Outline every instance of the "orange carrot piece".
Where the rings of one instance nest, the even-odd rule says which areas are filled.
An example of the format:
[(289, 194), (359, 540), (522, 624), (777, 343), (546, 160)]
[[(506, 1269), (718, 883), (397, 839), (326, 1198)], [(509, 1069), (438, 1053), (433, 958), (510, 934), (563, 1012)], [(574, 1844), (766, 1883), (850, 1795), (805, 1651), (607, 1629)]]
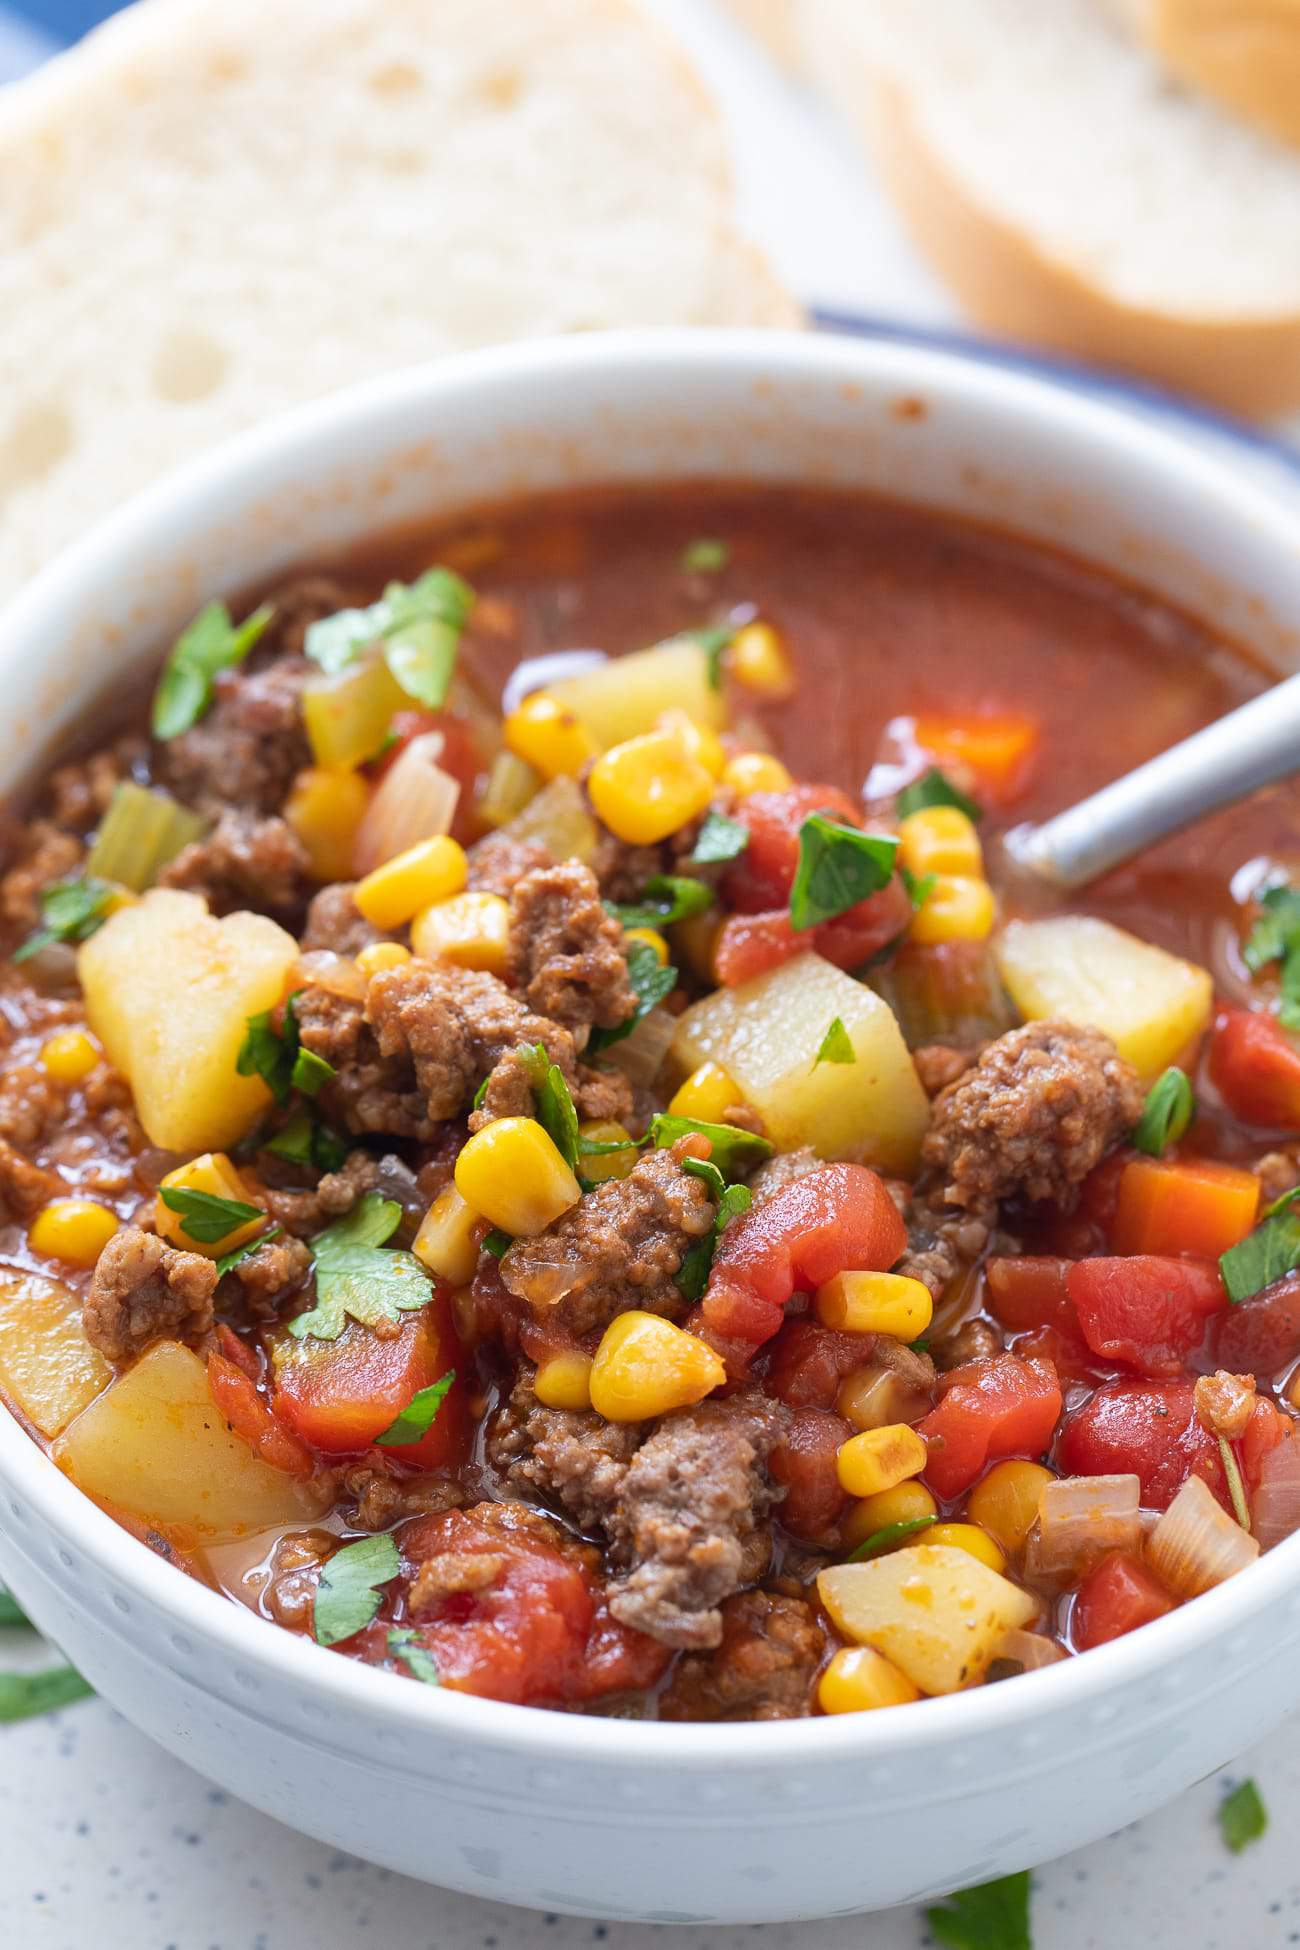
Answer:
[(1160, 1160), (1143, 1158), (1130, 1162), (1122, 1171), (1112, 1237), (1116, 1251), (1124, 1255), (1195, 1255), (1214, 1259), (1244, 1238), (1255, 1224), (1259, 1197), (1259, 1183), (1252, 1173), (1216, 1161), (1201, 1159)]
[(999, 805), (1009, 803), (1024, 789), (1039, 741), (1040, 730), (1035, 720), (1013, 712), (982, 717), (928, 713), (917, 717), (914, 729), (915, 743), (933, 756), (941, 767), (946, 763), (967, 767), (987, 796)]

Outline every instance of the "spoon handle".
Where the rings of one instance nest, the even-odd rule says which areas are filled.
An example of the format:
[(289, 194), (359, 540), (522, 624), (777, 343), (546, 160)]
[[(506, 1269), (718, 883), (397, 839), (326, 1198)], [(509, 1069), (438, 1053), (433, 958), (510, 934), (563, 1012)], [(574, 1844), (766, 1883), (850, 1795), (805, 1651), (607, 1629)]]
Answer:
[(1258, 788), (1300, 770), (1300, 674), (1281, 683), (1041, 825), (1023, 825), (1006, 833), (1004, 845), (1016, 864), (1063, 890), (1080, 887), (1153, 843)]

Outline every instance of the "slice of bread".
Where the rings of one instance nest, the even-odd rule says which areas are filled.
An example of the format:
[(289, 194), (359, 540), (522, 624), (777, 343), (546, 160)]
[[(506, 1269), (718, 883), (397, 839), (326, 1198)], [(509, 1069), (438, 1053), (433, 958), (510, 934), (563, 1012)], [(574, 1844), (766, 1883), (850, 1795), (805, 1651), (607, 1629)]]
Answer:
[(724, 0), (725, 7), (751, 32), (763, 41), (775, 59), (783, 65), (794, 67), (798, 61), (798, 39), (794, 0)]
[(726, 150), (717, 114), (674, 44), (627, 0), (145, 0), (0, 100), (0, 597), (97, 516), (179, 459), (264, 415), (363, 376), (449, 351), (524, 336), (625, 325), (796, 324), (800, 313), (735, 227)]
[(1091, 0), (1058, 0), (1034, 9), (1017, 0), (798, 0), (802, 53), (817, 79), (862, 128), (914, 237), (976, 322), (989, 330), (1144, 374), (1248, 415), (1272, 416), (1300, 407), (1300, 158), (1199, 97), (1171, 86), (1165, 71)]
[(1117, 18), (1151, 48), (1181, 80), (1209, 94), (1269, 134), (1300, 147), (1300, 0), (1103, 0)]

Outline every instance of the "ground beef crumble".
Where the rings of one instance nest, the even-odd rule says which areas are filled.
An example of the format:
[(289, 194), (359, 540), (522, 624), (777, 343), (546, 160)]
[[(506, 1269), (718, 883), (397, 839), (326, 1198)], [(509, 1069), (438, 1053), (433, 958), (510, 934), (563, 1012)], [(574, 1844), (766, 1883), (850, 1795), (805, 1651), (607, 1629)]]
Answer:
[(772, 1720), (806, 1716), (812, 1709), (817, 1675), (830, 1647), (813, 1607), (800, 1598), (760, 1589), (736, 1594), (721, 1605), (722, 1633), (719, 1645), (709, 1652), (689, 1652), (682, 1657), (660, 1704), (659, 1717), (668, 1721), (734, 1720)]
[(222, 915), (238, 909), (256, 908), (284, 916), (294, 916), (307, 898), (311, 868), (306, 849), (286, 821), (276, 815), (264, 818), (240, 810), (224, 812), (211, 833), (183, 849), (159, 874), (158, 885), (195, 892), (206, 898), (211, 913)]
[(221, 672), (215, 681), (213, 706), (192, 728), (160, 747), (158, 766), (161, 779), (185, 805), (216, 816), (226, 808), (267, 815), (280, 811), (295, 774), (310, 763), (310, 752), (303, 725), (301, 705), (302, 689), (313, 667), (299, 656), (287, 655), (260, 669), (239, 669)]
[(87, 1339), (110, 1361), (120, 1362), (142, 1351), (152, 1341), (160, 1336), (194, 1342), (211, 1330), (217, 1275), (215, 1260), (173, 1248), (157, 1236), (132, 1226), (116, 1232), (101, 1252), (84, 1305), (83, 1324)]
[(379, 1175), (379, 1164), (368, 1152), (358, 1149), (349, 1153), (338, 1171), (323, 1174), (314, 1187), (306, 1189), (286, 1189), (267, 1185), (262, 1188), (262, 1200), (272, 1217), (292, 1233), (309, 1236), (349, 1212), (363, 1194), (376, 1186)]
[(579, 1033), (596, 1026), (612, 1030), (633, 1014), (637, 1001), (630, 986), (621, 925), (604, 909), (595, 875), (576, 859), (560, 865), (543, 867), (528, 873), (511, 891), (507, 976), (533, 1010)]
[(608, 1422), (593, 1412), (549, 1408), (537, 1401), (531, 1371), (524, 1371), (489, 1429), (487, 1458), (513, 1493), (554, 1503), (586, 1536), (598, 1534), (616, 1500), (628, 1465), (645, 1433), (643, 1424)]
[(376, 928), (362, 916), (355, 902), (355, 882), (336, 882), (322, 888), (311, 898), (301, 943), (303, 953), (324, 950), (351, 957), (377, 942), (398, 939), (395, 933)]
[(535, 870), (549, 868), (553, 863), (549, 850), (540, 843), (516, 840), (503, 832), (489, 835), (468, 850), (468, 886), (473, 891), (491, 893), (508, 900), (519, 882)]

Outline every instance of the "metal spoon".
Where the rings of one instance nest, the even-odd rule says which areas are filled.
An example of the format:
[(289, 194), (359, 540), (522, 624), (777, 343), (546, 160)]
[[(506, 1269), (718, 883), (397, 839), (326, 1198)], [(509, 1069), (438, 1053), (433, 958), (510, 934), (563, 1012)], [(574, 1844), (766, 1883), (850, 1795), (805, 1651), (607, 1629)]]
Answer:
[(1300, 770), (1300, 676), (1296, 674), (1070, 808), (1039, 825), (1023, 824), (1004, 835), (1004, 847), (1017, 866), (1059, 889), (1076, 889), (1157, 841), (1261, 787)]

